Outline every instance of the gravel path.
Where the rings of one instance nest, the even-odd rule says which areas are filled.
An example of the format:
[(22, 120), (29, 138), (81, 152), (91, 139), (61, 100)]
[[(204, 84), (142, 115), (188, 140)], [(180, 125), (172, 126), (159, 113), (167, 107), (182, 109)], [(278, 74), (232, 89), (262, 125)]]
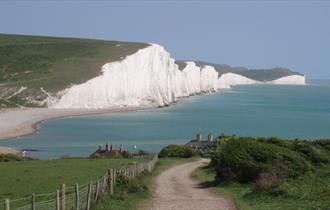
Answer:
[(233, 203), (229, 200), (219, 195), (212, 193), (209, 189), (201, 187), (197, 181), (191, 178), (191, 174), (194, 170), (208, 162), (204, 160), (200, 160), (189, 163), (178, 165), (167, 170), (160, 174), (156, 181), (156, 192), (155, 196), (153, 200), (152, 210), (220, 210), (234, 210), (235, 208)]

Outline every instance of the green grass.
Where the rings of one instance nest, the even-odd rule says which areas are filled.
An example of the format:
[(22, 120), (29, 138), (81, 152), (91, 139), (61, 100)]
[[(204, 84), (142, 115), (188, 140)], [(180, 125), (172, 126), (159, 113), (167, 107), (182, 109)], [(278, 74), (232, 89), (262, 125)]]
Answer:
[(13, 199), (30, 195), (33, 193), (38, 193), (55, 192), (59, 187), (61, 183), (65, 183), (69, 187), (77, 183), (81, 185), (86, 183), (90, 180), (94, 180), (99, 177), (103, 176), (109, 168), (117, 168), (129, 165), (136, 161), (132, 159), (94, 159), (80, 158), (78, 159), (45, 160), (20, 161), (18, 162), (0, 162), (0, 200), (7, 198)]
[(215, 174), (215, 170), (209, 167), (200, 168), (194, 172), (193, 176), (208, 185), (215, 188), (215, 191), (233, 199), (238, 208), (244, 210), (271, 210), (276, 209), (280, 210), (293, 209), (323, 209), (329, 209), (330, 205), (330, 165), (322, 165), (316, 167), (313, 173), (306, 174), (295, 179), (290, 179), (280, 185), (278, 194), (260, 193), (255, 192), (252, 184), (242, 184), (235, 182), (225, 182), (220, 184), (214, 181)]
[(217, 140), (217, 148), (211, 152), (211, 162), (208, 168), (203, 168), (196, 172), (195, 176), (206, 181), (211, 186), (217, 186), (217, 190), (232, 197), (241, 209), (329, 209), (330, 205), (330, 155), (329, 150), (330, 140), (325, 139), (321, 140), (308, 141), (304, 140), (289, 140), (273, 137), (269, 138), (239, 137), (222, 135)]
[(120, 186), (115, 187), (114, 192), (114, 196), (103, 201), (94, 206), (93, 210), (123, 210), (146, 209), (150, 209), (151, 205), (152, 197), (155, 187), (155, 179), (161, 172), (170, 167), (174, 165), (192, 161), (197, 159), (193, 158), (186, 158), (182, 159), (178, 158), (160, 158), (151, 174), (145, 174), (141, 176), (135, 181), (131, 184)]
[(34, 103), (30, 103), (31, 99), (38, 101), (42, 101), (46, 96), (40, 89), (42, 87), (48, 92), (53, 94), (73, 84), (79, 84), (101, 74), (101, 68), (105, 63), (120, 60), (142, 48), (146, 48), (149, 44), (125, 42), (84, 39), (33, 36), (11, 35), (0, 34), (0, 92), (4, 93), (9, 92), (5, 95), (0, 95), (3, 98), (7, 97), (23, 86), (28, 87), (23, 92), (9, 99), (13, 104), (1, 102), (0, 107), (11, 107), (16, 106), (15, 103), (26, 106), (38, 106)]

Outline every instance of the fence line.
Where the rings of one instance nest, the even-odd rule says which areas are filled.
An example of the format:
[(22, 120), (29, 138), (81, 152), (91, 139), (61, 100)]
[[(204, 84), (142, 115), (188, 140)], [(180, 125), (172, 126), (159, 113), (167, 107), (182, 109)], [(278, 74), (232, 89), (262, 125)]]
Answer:
[(110, 168), (103, 176), (96, 178), (93, 182), (92, 180), (87, 183), (81, 185), (75, 184), (74, 186), (66, 187), (65, 184), (61, 184), (60, 188), (53, 192), (38, 194), (32, 194), (28, 196), (12, 200), (8, 199), (3, 200), (0, 204), (3, 206), (4, 210), (45, 210), (43, 209), (52, 210), (90, 210), (91, 206), (96, 203), (102, 198), (113, 194), (116, 186), (118, 176), (123, 176), (130, 180), (134, 179), (144, 171), (152, 172), (153, 169), (158, 159), (158, 155), (156, 154), (152, 156), (150, 161), (143, 163), (138, 163), (128, 167), (117, 169)]

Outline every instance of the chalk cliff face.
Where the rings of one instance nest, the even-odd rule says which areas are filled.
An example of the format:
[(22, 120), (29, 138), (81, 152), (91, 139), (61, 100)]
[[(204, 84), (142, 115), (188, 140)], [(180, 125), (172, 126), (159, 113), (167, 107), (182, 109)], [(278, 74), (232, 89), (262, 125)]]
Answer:
[(289, 84), (296, 85), (304, 85), (305, 83), (305, 76), (299, 75), (292, 75), (290, 76), (284, 77), (268, 82), (268, 84), (285, 85)]
[[(175, 61), (164, 48), (153, 43), (151, 46), (142, 49), (120, 61), (105, 64), (102, 68), (102, 75), (93, 78), (82, 84), (75, 85), (62, 91), (55, 97), (50, 97), (48, 101), (48, 106), (54, 108), (88, 108), (92, 109), (131, 106), (163, 106), (175, 102), (178, 98), (195, 94), (214, 92), (222, 88), (229, 88), (233, 85), (252, 84), (259, 84), (259, 82), (234, 73), (227, 73), (220, 76), (213, 66), (205, 66), (202, 67), (196, 66), (194, 62), (188, 62), (184, 69), (181, 71)], [(287, 78), (281, 78), (270, 83), (274, 84), (302, 84), (306, 79), (301, 76), (295, 75)]]
[(224, 86), (221, 88), (230, 88), (231, 86), (240, 85), (241, 85), (260, 84), (261, 82), (254, 80), (251, 79), (234, 73), (228, 73), (221, 75), (218, 80), (219, 87), (220, 86)]

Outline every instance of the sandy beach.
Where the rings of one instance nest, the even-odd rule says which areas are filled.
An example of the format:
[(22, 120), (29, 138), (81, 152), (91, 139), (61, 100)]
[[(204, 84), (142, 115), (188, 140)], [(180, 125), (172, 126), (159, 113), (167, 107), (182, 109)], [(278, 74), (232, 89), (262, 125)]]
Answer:
[(0, 155), (3, 154), (14, 154), (18, 156), (22, 156), (22, 150), (14, 148), (6, 147), (0, 147)]
[(0, 111), (0, 140), (21, 136), (32, 134), (38, 129), (38, 124), (46, 120), (53, 119), (68, 117), (72, 116), (93, 115), (118, 112), (131, 111), (135, 111), (143, 108), (123, 108), (101, 109), (60, 109), (38, 108), (26, 108), (24, 109), (9, 109)]

